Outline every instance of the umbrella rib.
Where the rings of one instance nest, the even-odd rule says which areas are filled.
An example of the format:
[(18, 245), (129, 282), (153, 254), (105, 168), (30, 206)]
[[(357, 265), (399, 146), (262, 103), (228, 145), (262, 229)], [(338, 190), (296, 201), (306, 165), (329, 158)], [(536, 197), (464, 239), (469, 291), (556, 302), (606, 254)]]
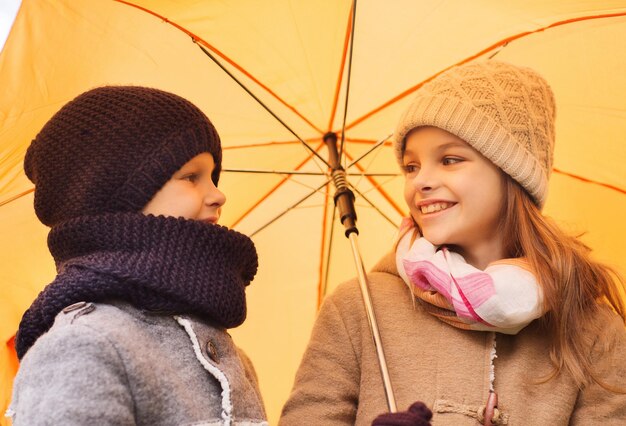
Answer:
[(344, 68), (348, 49), (349, 45), (352, 26), (352, 7), (354, 7), (354, 4), (352, 4), (351, 9), (349, 13), (350, 16), (346, 27), (346, 31), (344, 39), (344, 47), (342, 52), (342, 56), (341, 63), (339, 69), (339, 74), (337, 80), (333, 102), (333, 104), (329, 120), (328, 129), (329, 133), (332, 129), (332, 126), (337, 108), (343, 75)]
[(256, 230), (249, 235), (251, 237), (255, 235), (266, 228), (279, 219), (287, 213), (292, 210), (312, 196), (318, 192), (322, 188), (328, 184), (331, 180), (328, 180), (305, 196), (276, 216)]
[[(325, 163), (326, 167), (327, 166), (325, 170), (324, 165), (320, 165), (320, 164), (317, 160), (316, 162), (316, 157), (311, 157), (312, 162), (317, 166), (321, 173), (326, 174), (326, 170), (329, 168), (328, 163)], [(324, 144), (323, 141), (322, 144)], [(316, 151), (317, 153), (317, 150)]]
[(293, 171), (270, 170), (248, 169), (223, 169), (222, 172), (242, 173), (261, 174), (299, 175), (324, 176), (328, 173), (318, 172)]
[(551, 169), (556, 173), (578, 180), (582, 181), (582, 182), (596, 185), (615, 191), (622, 194), (626, 194), (626, 190), (610, 184), (592, 180), (584, 177), (555, 168)]
[[(253, 210), (286, 182), (290, 180), (290, 176), (286, 176), (281, 179), (281, 181), (259, 199), (230, 225), (234, 227), (246, 217)], [(303, 160), (300, 164), (296, 166), (295, 170), (299, 170), (301, 168), (309, 161), (314, 157), (309, 154), (309, 156)], [(316, 149), (320, 149), (324, 144), (320, 143)]]
[(323, 206), (322, 217), (321, 245), (320, 249), (319, 266), (318, 280), (317, 291), (317, 305), (318, 310), (322, 299), (322, 294), (324, 283), (323, 279), (324, 267), (324, 258), (326, 233), (327, 225), (328, 210), (329, 188), (327, 184), (325, 193)]
[(348, 124), (346, 128), (350, 129), (377, 113), (416, 91), (424, 85), (449, 69), (469, 62), (486, 54), (496, 49), (501, 49), (513, 41), (541, 32), (557, 27), (570, 24), (589, 20), (613, 18), (626, 16), (626, 12), (620, 12), (618, 13), (612, 13), (593, 16), (585, 16), (558, 21), (543, 27), (513, 35), (499, 41), (460, 61), (453, 64), (448, 67), (443, 69), (415, 85), (409, 88), (387, 101), (360, 117)]
[(356, 159), (351, 162), (347, 167), (346, 169), (348, 169), (352, 167), (361, 160), (375, 150), (384, 144), (392, 135), (393, 134), (389, 134), (388, 136), (383, 139), (379, 141), (371, 148), (362, 155)]
[(343, 120), (342, 124), (341, 139), (340, 148), (338, 153), (340, 161), (342, 157), (344, 148), (345, 137), (346, 123), (349, 99), (350, 86), (351, 76), (352, 60), (353, 56), (354, 36), (355, 32), (357, 0), (353, 0), (352, 11), (352, 20), (350, 42), (349, 54), (348, 59), (347, 78), (346, 85), (346, 94), (345, 99)]
[[(367, 179), (374, 187), (389, 203), (401, 216), (404, 216), (405, 214), (400, 207), (394, 200), (381, 186), (377, 181), (370, 176), (366, 176)], [(352, 161), (352, 158), (346, 150), (345, 153), (348, 159)], [(357, 162), (356, 166), (359, 170), (364, 171), (364, 170)]]
[(318, 292), (318, 310), (320, 307), (323, 299), (327, 292), (329, 276), (331, 256), (332, 254), (332, 246), (334, 230), (336, 214), (337, 209), (335, 204), (333, 207), (333, 211), (329, 238), (327, 259), (326, 260), (326, 267), (323, 280), (321, 284), (321, 288)]
[[(308, 184), (293, 178), (289, 181), (295, 184), (300, 185), (308, 189), (314, 190), (315, 191), (319, 191), (319, 188), (315, 188), (312, 186)], [(326, 178), (330, 180), (331, 178), (329, 177)]]
[(14, 196), (8, 198), (8, 199), (0, 201), (0, 207), (1, 207), (14, 201), (35, 191), (35, 188), (33, 187)]
[[(243, 149), (263, 147), (272, 146), (280, 146), (296, 144), (300, 144), (300, 141), (285, 141), (281, 142), (277, 141), (269, 141), (271, 142), (266, 142), (254, 143), (244, 144), (233, 146), (222, 147), (222, 150), (232, 150)], [(320, 140), (317, 137), (316, 140)]]
[(489, 56), (488, 55), (488, 59), (492, 59), (501, 52), (504, 48), (508, 46), (508, 44), (510, 43), (506, 42), (494, 51), (494, 53)]
[[(324, 176), (328, 176), (328, 173), (318, 172), (306, 172), (298, 171), (270, 170), (248, 169), (233, 169), (229, 168), (227, 169), (222, 169), (222, 172), (239, 173), (262, 174), (294, 175)], [(400, 175), (397, 173), (347, 173), (348, 176), (360, 176), (358, 177), (366, 176), (389, 177), (394, 177)]]
[(381, 182), (376, 182), (375, 180), (376, 185), (375, 185), (371, 188), (363, 191), (364, 194), (366, 194), (370, 192), (378, 189), (378, 188), (383, 186), (389, 182), (390, 182), (396, 177), (400, 176), (400, 174), (398, 174), (388, 179)]
[(368, 177), (373, 177), (371, 176), (378, 177), (396, 177), (400, 175), (400, 173), (346, 173), (347, 176)]
[[(361, 144), (372, 145), (377, 143), (379, 141), (375, 140), (365, 139), (360, 138), (346, 137), (346, 141), (356, 144)], [(391, 142), (388, 142), (387, 145), (391, 146)]]
[(349, 186), (361, 197), (384, 218), (395, 228), (398, 226), (394, 221), (390, 218), (379, 208), (360, 191), (354, 186), (349, 182), (348, 181)]
[[(376, 151), (376, 153), (371, 159), (369, 163), (364, 169), (367, 170), (371, 165), (381, 151)], [(355, 186), (359, 185), (363, 178), (363, 176), (360, 176), (355, 184)]]
[(327, 161), (322, 157), (303, 139), (276, 114), (233, 74), (213, 55), (203, 46), (194, 39), (194, 41), (199, 48), (217, 65), (247, 93), (281, 124), (294, 136), (315, 156), (323, 162), (326, 166), (330, 167)]
[(296, 109), (290, 105), (267, 86), (260, 81), (234, 61), (197, 35), (193, 33), (184, 27), (169, 19), (145, 7), (138, 5), (126, 0), (113, 0), (119, 3), (132, 7), (158, 18), (165, 23), (170, 25), (182, 32), (190, 36), (194, 43), (200, 42), (210, 49), (257, 84), (279, 102), (284, 105), (292, 111), (312, 128), (321, 133), (323, 132)]

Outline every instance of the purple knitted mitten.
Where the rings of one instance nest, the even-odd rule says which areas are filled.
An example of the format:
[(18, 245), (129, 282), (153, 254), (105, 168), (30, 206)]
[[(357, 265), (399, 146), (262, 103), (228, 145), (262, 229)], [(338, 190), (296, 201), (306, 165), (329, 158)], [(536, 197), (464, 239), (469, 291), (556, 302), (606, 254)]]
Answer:
[(372, 426), (431, 426), (430, 421), (432, 417), (432, 411), (422, 402), (419, 401), (412, 404), (407, 411), (403, 411), (394, 413), (385, 413), (380, 415), (373, 421)]

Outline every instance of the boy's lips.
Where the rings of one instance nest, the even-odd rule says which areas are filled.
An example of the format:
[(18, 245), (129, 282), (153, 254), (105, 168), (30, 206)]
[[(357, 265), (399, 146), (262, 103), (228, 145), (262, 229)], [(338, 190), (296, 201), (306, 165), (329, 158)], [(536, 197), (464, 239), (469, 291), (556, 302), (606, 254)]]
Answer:
[(217, 216), (213, 216), (203, 219), (199, 220), (204, 223), (216, 224), (218, 221), (219, 217)]

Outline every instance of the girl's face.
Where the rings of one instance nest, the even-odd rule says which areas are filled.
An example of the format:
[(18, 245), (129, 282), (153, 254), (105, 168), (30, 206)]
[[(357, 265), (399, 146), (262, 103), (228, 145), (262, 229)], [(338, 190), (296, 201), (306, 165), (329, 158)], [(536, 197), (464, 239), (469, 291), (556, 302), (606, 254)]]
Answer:
[(215, 167), (212, 155), (206, 152), (197, 155), (182, 166), (165, 184), (142, 210), (143, 214), (162, 215), (196, 220), (216, 224), (221, 214), (221, 208), (224, 204), (226, 199), (223, 193), (217, 189), (212, 180), (211, 175)]
[(498, 229), (503, 206), (504, 177), (500, 169), (460, 138), (436, 127), (423, 127), (410, 132), (406, 139), (406, 148), (403, 158), (403, 163), (405, 174), (405, 198), (413, 218), (421, 229), (425, 238), (435, 245), (456, 245), (455, 250), (465, 257), (468, 262), (479, 267), (484, 267), (483, 263), (499, 259), (502, 253), (502, 237)]

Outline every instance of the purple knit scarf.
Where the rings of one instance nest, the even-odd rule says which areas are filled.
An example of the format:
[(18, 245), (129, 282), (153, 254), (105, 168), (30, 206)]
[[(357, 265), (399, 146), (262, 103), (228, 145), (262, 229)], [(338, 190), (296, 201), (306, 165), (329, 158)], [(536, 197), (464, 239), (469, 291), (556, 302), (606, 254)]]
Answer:
[(52, 228), (48, 238), (48, 245), (57, 265), (58, 274), (53, 282), (44, 289), (23, 316), (16, 339), (16, 351), (20, 359), (41, 335), (50, 329), (56, 316), (64, 307), (79, 301), (98, 302), (109, 300), (125, 300), (140, 309), (198, 315), (221, 327), (228, 328), (240, 325), (246, 317), (245, 288), (255, 276), (258, 264), (256, 251), (252, 242), (247, 236), (221, 226), (177, 218), (146, 216), (140, 213), (115, 213), (96, 216), (85, 216), (68, 221)]

